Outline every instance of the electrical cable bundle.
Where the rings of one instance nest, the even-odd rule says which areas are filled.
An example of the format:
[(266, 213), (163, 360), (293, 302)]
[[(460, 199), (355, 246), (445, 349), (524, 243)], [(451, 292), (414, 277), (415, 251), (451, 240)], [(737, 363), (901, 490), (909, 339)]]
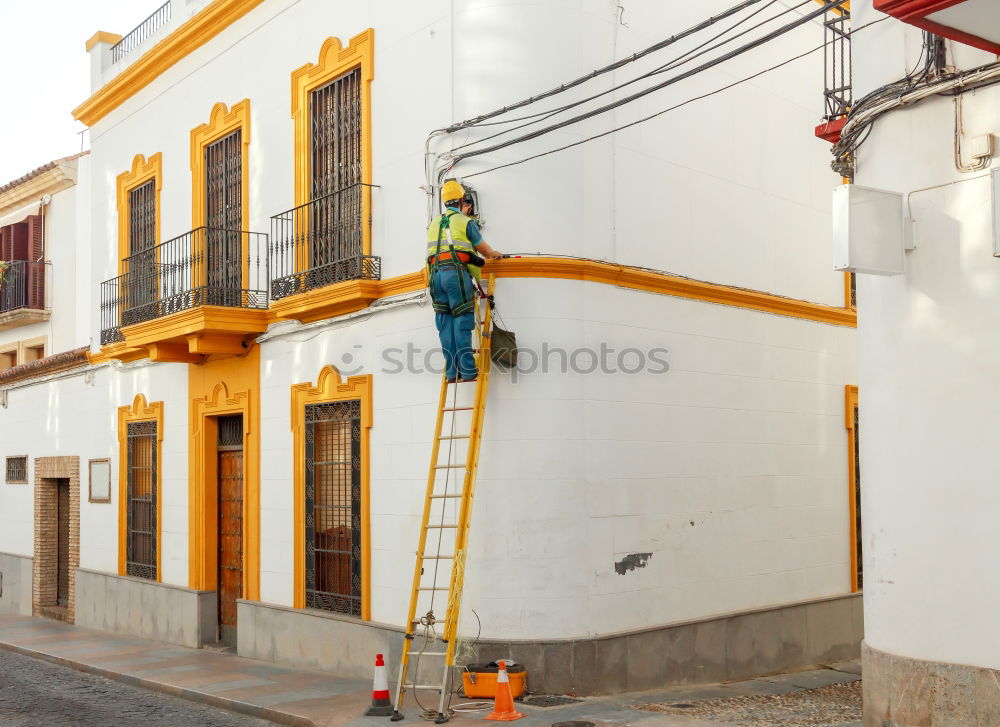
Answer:
[[(840, 140), (832, 146), (833, 157), (832, 168), (847, 177), (853, 177), (857, 151), (873, 131), (875, 122), (888, 112), (935, 95), (959, 94), (1000, 81), (1000, 62), (995, 62), (965, 71), (948, 71), (945, 65), (943, 44), (941, 39), (925, 31), (923, 49), (914, 70), (899, 80), (878, 88), (854, 103), (842, 130)], [(916, 69), (922, 62), (924, 66), (918, 73)]]
[[(636, 53), (551, 89), (495, 110), (432, 132), (426, 143), (427, 192), (432, 197), (434, 189), (459, 162), (498, 151), (586, 121), (629, 104), (653, 93), (705, 72), (766, 44), (846, 4), (847, 0), (834, 0), (807, 12), (803, 8), (814, 5), (815, 0), (802, 0), (750, 25), (780, 0), (745, 0), (729, 9)], [(646, 72), (580, 99), (538, 112), (511, 118), (500, 118), (514, 111), (558, 95), (608, 73), (620, 69), (710, 28), (755, 6), (759, 6), (696, 46)], [(824, 48), (825, 43), (789, 59), (715, 90), (689, 99), (638, 120), (566, 145), (463, 176), (468, 178), (522, 163), (612, 134), (755, 78)], [(434, 138), (483, 127), (500, 127), (487, 136), (463, 143), (440, 155), (432, 155), (430, 148)], [(624, 97), (545, 125), (550, 119), (649, 78), (657, 82)], [(782, 25), (753, 37), (753, 31), (782, 20), (788, 13), (798, 16)], [(727, 52), (724, 47), (748, 36), (752, 38)], [(714, 52), (720, 53), (691, 67), (692, 62)], [(520, 135), (500, 141), (503, 136), (524, 130)], [(669, 73), (661, 82), (655, 77)]]

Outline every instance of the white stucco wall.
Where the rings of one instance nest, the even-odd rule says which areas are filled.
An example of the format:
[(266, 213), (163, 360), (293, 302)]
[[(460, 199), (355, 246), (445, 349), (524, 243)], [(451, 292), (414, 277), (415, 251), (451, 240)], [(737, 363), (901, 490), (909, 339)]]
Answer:
[[(48, 381), (16, 384), (7, 390), (7, 407), (0, 410), (0, 456), (28, 454), (29, 480), (33, 482), (34, 460), (38, 457), (79, 456), (81, 473), (80, 532), (80, 567), (117, 573), (117, 550), (119, 491), (117, 415), (118, 406), (131, 406), (136, 393), (143, 393), (149, 402), (164, 401), (163, 470), (159, 481), (162, 489), (162, 581), (186, 587), (188, 566), (187, 471), (187, 374), (185, 366), (160, 364), (118, 367), (99, 366), (88, 379), (82, 372)], [(0, 485), (0, 552), (33, 555), (33, 485)], [(110, 458), (112, 473), (112, 503), (89, 503), (88, 459)]]
[[(483, 637), (548, 638), (592, 635), (845, 592), (851, 587), (844, 383), (853, 380), (853, 330), (748, 311), (574, 281), (500, 280), (497, 292), (503, 317), (526, 349), (600, 350), (602, 342), (615, 350), (665, 348), (670, 371), (663, 374), (584, 374), (590, 355), (578, 354), (576, 371), (558, 371), (559, 355), (550, 355), (551, 370), (492, 376), (478, 484), (464, 605), (480, 614)], [(371, 431), (371, 466), (373, 619), (395, 623), (406, 609), (426, 479), (439, 378), (430, 373), (392, 373), (394, 362), (410, 341), (422, 351), (437, 345), (430, 308), (413, 305), (346, 325), (274, 337), (262, 344), (262, 600), (292, 603), (292, 442), (287, 415), (289, 384), (314, 380), (324, 364), (374, 375), (374, 425)], [(618, 575), (614, 565), (630, 553), (652, 553), (647, 566)], [(544, 311), (532, 307), (543, 290), (550, 298)], [(474, 617), (466, 610), (464, 630), (477, 631)]]
[[(475, 608), (485, 637), (542, 638), (594, 635), (849, 591), (847, 440), (843, 419), (844, 385), (855, 383), (852, 329), (583, 282), (507, 278), (497, 283), (502, 314), (524, 347), (668, 349), (669, 373), (615, 376), (554, 371), (493, 378), (479, 480), (463, 630), (475, 634)], [(376, 28), (373, 98), (373, 253), (381, 256), (386, 277), (419, 269), (424, 240), (423, 141), (430, 130), (554, 86), (690, 25), (729, 5), (721, 0), (665, 8), (652, 0), (629, 2), (621, 25), (613, 2), (381, 2), (366, 4), (268, 0), (94, 125), (89, 180), (91, 256), (76, 269), (86, 284), (91, 339), (97, 341), (99, 283), (116, 275), (117, 231), (115, 180), (136, 155), (163, 152), (162, 241), (191, 229), (190, 129), (208, 120), (213, 103), (250, 100), (250, 229), (268, 232), (270, 216), (291, 207), (293, 155), (288, 76), (315, 58), (328, 35), (347, 41), (370, 26)], [(476, 178), (488, 219), (487, 238), (504, 252), (547, 252), (603, 258), (840, 306), (844, 278), (829, 268), (829, 150), (811, 134), (822, 111), (819, 55), (793, 67), (636, 129), (532, 163)], [(399, 624), (408, 600), (439, 380), (433, 373), (391, 374), (381, 369), (386, 348), (437, 345), (429, 306), (411, 306), (267, 339), (261, 345), (261, 600), (292, 604), (292, 444), (288, 418), (290, 385), (314, 380), (324, 364), (374, 374), (374, 426), (371, 431), (372, 618)], [(187, 585), (187, 368), (182, 364), (103, 369), (72, 411), (59, 408), (60, 427), (76, 436), (66, 446), (82, 456), (111, 456), (116, 475), (115, 410), (139, 393), (166, 403), (163, 461), (163, 581)], [(821, 42), (821, 28), (815, 24), (760, 53), (596, 121), (466, 164), (458, 174), (470, 173), (595, 133), (719, 86)], [(86, 504), (80, 566), (113, 571), (116, 563), (117, 508)], [(13, 393), (0, 422), (30, 423), (59, 383)], [(652, 66), (652, 60), (570, 94), (566, 101)], [(614, 564), (634, 553), (652, 553), (646, 565), (618, 575)], [(30, 547), (30, 532), (12, 539), (11, 549)]]
[[(550, 88), (679, 31), (730, 5), (722, 0), (686, 2), (682, 8), (646, 0), (627, 3), (623, 26), (612, 1), (589, 0), (583, 3), (461, 2), (344, 4), (271, 0), (253, 10), (95, 124), (91, 131), (96, 206), (92, 226), (96, 249), (94, 285), (115, 275), (116, 236), (115, 175), (130, 168), (134, 154), (163, 152), (162, 236), (165, 240), (191, 229), (190, 129), (207, 121), (213, 105), (251, 99), (250, 228), (269, 232), (269, 217), (292, 207), (293, 140), (289, 92), (290, 72), (316, 59), (323, 41), (332, 34), (344, 42), (371, 26), (375, 28), (375, 79), (372, 85), (372, 132), (374, 193), (373, 252), (382, 257), (385, 277), (419, 268), (426, 199), (417, 188), (424, 183), (422, 146), (429, 131)], [(828, 169), (828, 149), (811, 134), (822, 112), (822, 58), (817, 53), (761, 78), (619, 134), (527, 164), (472, 179), (481, 192), (488, 220), (487, 237), (502, 251), (574, 254), (660, 268), (688, 276), (837, 305), (843, 304), (843, 279), (828, 266), (829, 188), (838, 180)], [(819, 24), (811, 23), (759, 50), (600, 118), (460, 165), (456, 174), (470, 174), (599, 132), (724, 85), (816, 45), (822, 37)], [(602, 90), (680, 55), (705, 39), (700, 35), (530, 109), (534, 112)], [(439, 147), (445, 150), (487, 132), (463, 132)], [(644, 88), (644, 82), (623, 89), (618, 95)]]
[[(954, 168), (954, 110), (952, 98), (934, 97), (921, 104), (885, 115), (860, 153), (857, 183), (911, 194), (910, 206), (917, 233), (917, 249), (906, 254), (905, 274), (893, 277), (859, 276), (859, 373), (861, 425), (861, 474), (863, 498), (866, 642), (877, 649), (911, 658), (1000, 668), (996, 649), (1000, 628), (990, 615), (1000, 594), (995, 572), (995, 517), (999, 503), (996, 485), (1000, 472), (991, 439), (1000, 399), (993, 377), (1000, 363), (996, 301), (1000, 283), (1000, 260), (994, 257), (990, 173), (961, 174)], [(854, 62), (863, 83), (856, 96), (899, 76), (901, 68), (919, 53), (919, 32), (890, 20), (855, 38)], [(963, 95), (965, 138), (1000, 131), (997, 89), (987, 88)], [(990, 61), (987, 55), (948, 41), (960, 68)], [(873, 19), (870, 3), (860, 3), (857, 11)]]

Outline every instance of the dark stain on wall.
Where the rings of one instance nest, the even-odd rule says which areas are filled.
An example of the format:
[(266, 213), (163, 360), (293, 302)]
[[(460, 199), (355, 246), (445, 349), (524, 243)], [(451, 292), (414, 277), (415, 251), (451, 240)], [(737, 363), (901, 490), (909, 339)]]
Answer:
[(644, 568), (648, 564), (648, 560), (652, 557), (652, 553), (633, 553), (626, 556), (621, 560), (615, 563), (615, 571), (620, 575), (624, 575), (628, 572), (640, 568)]

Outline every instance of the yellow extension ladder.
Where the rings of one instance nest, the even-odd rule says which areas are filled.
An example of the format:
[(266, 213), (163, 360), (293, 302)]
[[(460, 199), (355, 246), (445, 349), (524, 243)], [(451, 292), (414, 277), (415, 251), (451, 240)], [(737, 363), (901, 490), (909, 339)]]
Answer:
[[(450, 697), (449, 676), (454, 663), (470, 522), (491, 364), (492, 310), (488, 300), (478, 299), (475, 308), (476, 324), (474, 342), (478, 375), (471, 400), (466, 395), (472, 383), (450, 383), (442, 376), (432, 452), (400, 667), (394, 699), (393, 722), (403, 719), (401, 709), (404, 696), (409, 689), (419, 705), (418, 691), (439, 692), (436, 723), (448, 722), (447, 707)], [(417, 683), (417, 679), (424, 673), (438, 674), (436, 666), (440, 666), (441, 683)], [(487, 293), (492, 300), (495, 279), (492, 275), (487, 278)], [(439, 597), (446, 593), (446, 601)]]

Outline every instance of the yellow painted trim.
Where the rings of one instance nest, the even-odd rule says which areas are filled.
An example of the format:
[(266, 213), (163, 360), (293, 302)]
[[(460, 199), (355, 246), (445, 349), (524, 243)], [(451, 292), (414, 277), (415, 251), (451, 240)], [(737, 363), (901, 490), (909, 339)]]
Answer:
[(762, 292), (700, 281), (677, 276), (606, 263), (562, 258), (532, 258), (510, 259), (489, 263), (484, 271), (496, 274), (498, 278), (511, 277), (530, 277), (585, 280), (632, 289), (748, 309), (836, 325), (856, 326), (856, 312), (852, 310), (784, 297)]
[(155, 180), (155, 240), (157, 244), (161, 241), (161, 210), (160, 195), (162, 184), (162, 153), (158, 152), (147, 158), (138, 153), (133, 159), (131, 169), (119, 174), (116, 180), (118, 227), (118, 275), (125, 273), (123, 261), (130, 255), (130, 240), (129, 231), (130, 216), (129, 193), (151, 179)]
[(73, 111), (74, 118), (91, 127), (131, 97), (146, 87), (176, 63), (202, 46), (263, 2), (263, 0), (215, 0), (164, 38)]
[(371, 620), (371, 544), (370, 521), (370, 466), (369, 431), (372, 425), (372, 388), (373, 379), (371, 375), (353, 376), (344, 381), (335, 367), (326, 365), (319, 373), (315, 386), (308, 382), (291, 386), (291, 427), (293, 434), (293, 493), (294, 583), (293, 604), (295, 608), (305, 608), (305, 408), (307, 404), (358, 399), (361, 403), (361, 502), (362, 542), (362, 620)]
[(117, 43), (122, 39), (121, 35), (115, 33), (104, 31), (98, 31), (85, 42), (85, 49), (88, 53), (93, 47), (99, 43), (106, 43), (110, 45), (113, 45)]
[(132, 406), (118, 407), (119, 480), (118, 515), (118, 575), (126, 575), (127, 503), (127, 458), (128, 454), (127, 427), (128, 422), (155, 421), (157, 425), (157, 479), (156, 486), (157, 494), (156, 553), (157, 581), (162, 581), (162, 472), (164, 421), (164, 405), (162, 401), (148, 404), (143, 394), (137, 394), (134, 398)]
[(268, 311), (256, 309), (230, 308), (222, 306), (200, 306), (163, 317), (121, 328), (126, 348), (138, 348), (187, 336), (208, 333), (228, 334), (238, 337), (245, 337), (265, 331), (270, 320)]
[[(371, 184), (372, 147), (371, 142), (371, 86), (374, 70), (374, 30), (370, 28), (351, 39), (346, 49), (336, 37), (330, 37), (322, 44), (317, 63), (309, 63), (295, 70), (291, 76), (291, 111), (294, 129), (294, 203), (296, 207), (311, 201), (311, 152), (310, 93), (359, 66), (361, 70), (361, 103), (362, 183)], [(362, 191), (363, 248), (364, 255), (371, 255), (371, 187), (364, 187)], [(300, 260), (298, 266), (301, 270), (305, 263)]]
[(196, 590), (215, 590), (217, 586), (217, 538), (216, 417), (242, 413), (244, 424), (243, 578), (243, 599), (260, 600), (260, 350), (258, 346), (253, 346), (244, 357), (235, 357), (189, 366), (189, 539), (189, 587)]
[(138, 360), (147, 357), (147, 352), (145, 348), (132, 348), (128, 347), (123, 343), (116, 343), (103, 346), (98, 353), (87, 353), (89, 363), (93, 365), (102, 364), (115, 360), (123, 362), (128, 362)]
[[(112, 359), (124, 360), (137, 349), (163, 339), (206, 332), (230, 332), (247, 336), (266, 330), (268, 323), (285, 320), (296, 320), (307, 323), (353, 312), (366, 308), (375, 300), (420, 290), (426, 287), (426, 272), (422, 270), (378, 281), (346, 281), (274, 301), (268, 311), (207, 306), (123, 328), (127, 343), (103, 347), (101, 353), (91, 355), (92, 364)], [(625, 288), (747, 309), (834, 325), (856, 327), (858, 314), (851, 308), (830, 306), (781, 296), (606, 263), (558, 258), (540, 257), (503, 260), (489, 263), (486, 270), (500, 278), (528, 277), (584, 280)]]
[(855, 492), (857, 486), (855, 452), (857, 433), (854, 420), (854, 410), (858, 405), (858, 386), (846, 385), (845, 390), (845, 425), (848, 431), (849, 496), (850, 512), (850, 542), (851, 564), (850, 580), (852, 593), (861, 589), (857, 579), (858, 554), (857, 549), (857, 514)]
[(192, 179), (192, 229), (205, 225), (205, 185), (204, 148), (214, 142), (239, 129), (241, 133), (242, 178), (241, 180), (242, 230), (248, 229), (249, 209), (249, 164), (248, 152), (250, 137), (250, 99), (244, 99), (228, 109), (223, 102), (216, 103), (211, 110), (209, 121), (194, 128), (190, 131), (191, 143), (190, 147)]

